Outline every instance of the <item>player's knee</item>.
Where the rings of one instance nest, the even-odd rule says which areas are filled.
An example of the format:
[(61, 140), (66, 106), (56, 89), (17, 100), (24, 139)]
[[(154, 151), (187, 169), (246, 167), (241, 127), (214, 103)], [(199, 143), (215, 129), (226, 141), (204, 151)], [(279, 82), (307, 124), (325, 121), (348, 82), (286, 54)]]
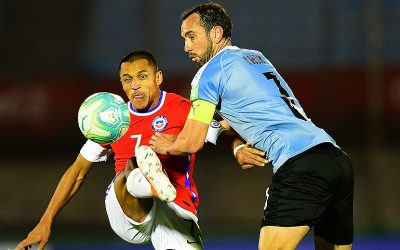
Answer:
[(136, 162), (136, 157), (133, 157), (129, 159), (128, 160), (126, 164), (126, 166), (124, 170), (125, 177), (127, 178), (129, 174), (134, 168), (138, 168), (137, 161)]

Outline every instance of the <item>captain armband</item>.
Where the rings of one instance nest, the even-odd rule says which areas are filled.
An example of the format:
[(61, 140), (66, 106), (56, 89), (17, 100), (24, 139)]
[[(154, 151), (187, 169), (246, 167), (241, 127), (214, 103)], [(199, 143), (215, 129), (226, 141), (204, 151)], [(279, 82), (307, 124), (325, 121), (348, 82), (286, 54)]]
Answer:
[(199, 121), (208, 125), (210, 124), (213, 118), (215, 112), (216, 106), (216, 105), (210, 102), (203, 100), (198, 100), (192, 101), (192, 105), (189, 113), (187, 119), (189, 119)]
[(212, 119), (211, 123), (210, 123), (206, 137), (206, 142), (209, 142), (215, 145), (216, 145), (216, 142), (219, 135), (225, 130), (223, 126), (217, 121), (213, 119)]

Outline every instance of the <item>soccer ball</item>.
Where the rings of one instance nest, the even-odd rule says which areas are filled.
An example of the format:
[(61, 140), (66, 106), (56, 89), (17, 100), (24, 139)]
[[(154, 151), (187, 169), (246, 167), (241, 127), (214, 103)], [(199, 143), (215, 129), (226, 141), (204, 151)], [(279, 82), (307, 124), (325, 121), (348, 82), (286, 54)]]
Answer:
[(80, 130), (86, 138), (100, 144), (109, 144), (117, 141), (127, 132), (130, 122), (130, 114), (127, 105), (121, 97), (115, 94), (107, 92), (98, 92), (87, 97), (81, 105), (78, 112), (78, 122)]

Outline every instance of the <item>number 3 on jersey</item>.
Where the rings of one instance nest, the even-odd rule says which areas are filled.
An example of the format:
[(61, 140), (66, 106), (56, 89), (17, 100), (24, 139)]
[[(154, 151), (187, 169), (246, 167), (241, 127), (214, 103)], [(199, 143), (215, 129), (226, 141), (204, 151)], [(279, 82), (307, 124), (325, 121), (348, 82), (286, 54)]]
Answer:
[[(134, 151), (136, 152), (136, 151), (140, 145), (141, 140), (142, 136), (142, 134), (139, 134), (135, 135), (131, 135), (130, 137), (135, 140), (136, 140)], [(136, 156), (136, 153), (135, 154)]]

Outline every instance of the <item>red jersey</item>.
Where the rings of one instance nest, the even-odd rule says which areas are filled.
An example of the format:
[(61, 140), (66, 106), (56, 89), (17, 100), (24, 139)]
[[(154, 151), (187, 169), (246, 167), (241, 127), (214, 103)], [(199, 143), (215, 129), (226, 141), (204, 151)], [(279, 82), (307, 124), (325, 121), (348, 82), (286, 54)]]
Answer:
[[(130, 112), (131, 124), (126, 134), (118, 141), (110, 145), (114, 153), (115, 165), (116, 174), (125, 168), (127, 160), (135, 156), (135, 149), (142, 145), (149, 145), (149, 141), (152, 135), (157, 131), (162, 133), (178, 135), (183, 128), (191, 107), (190, 101), (178, 95), (162, 91), (160, 97), (159, 101), (156, 107), (144, 113), (137, 112), (132, 106), (131, 102), (127, 102)], [(198, 205), (199, 201), (197, 188), (193, 179), (193, 171), (195, 155), (194, 154), (187, 156), (158, 155), (163, 167), (167, 173), (170, 180), (176, 189), (177, 193), (174, 203), (187, 210), (197, 215), (196, 209)]]

